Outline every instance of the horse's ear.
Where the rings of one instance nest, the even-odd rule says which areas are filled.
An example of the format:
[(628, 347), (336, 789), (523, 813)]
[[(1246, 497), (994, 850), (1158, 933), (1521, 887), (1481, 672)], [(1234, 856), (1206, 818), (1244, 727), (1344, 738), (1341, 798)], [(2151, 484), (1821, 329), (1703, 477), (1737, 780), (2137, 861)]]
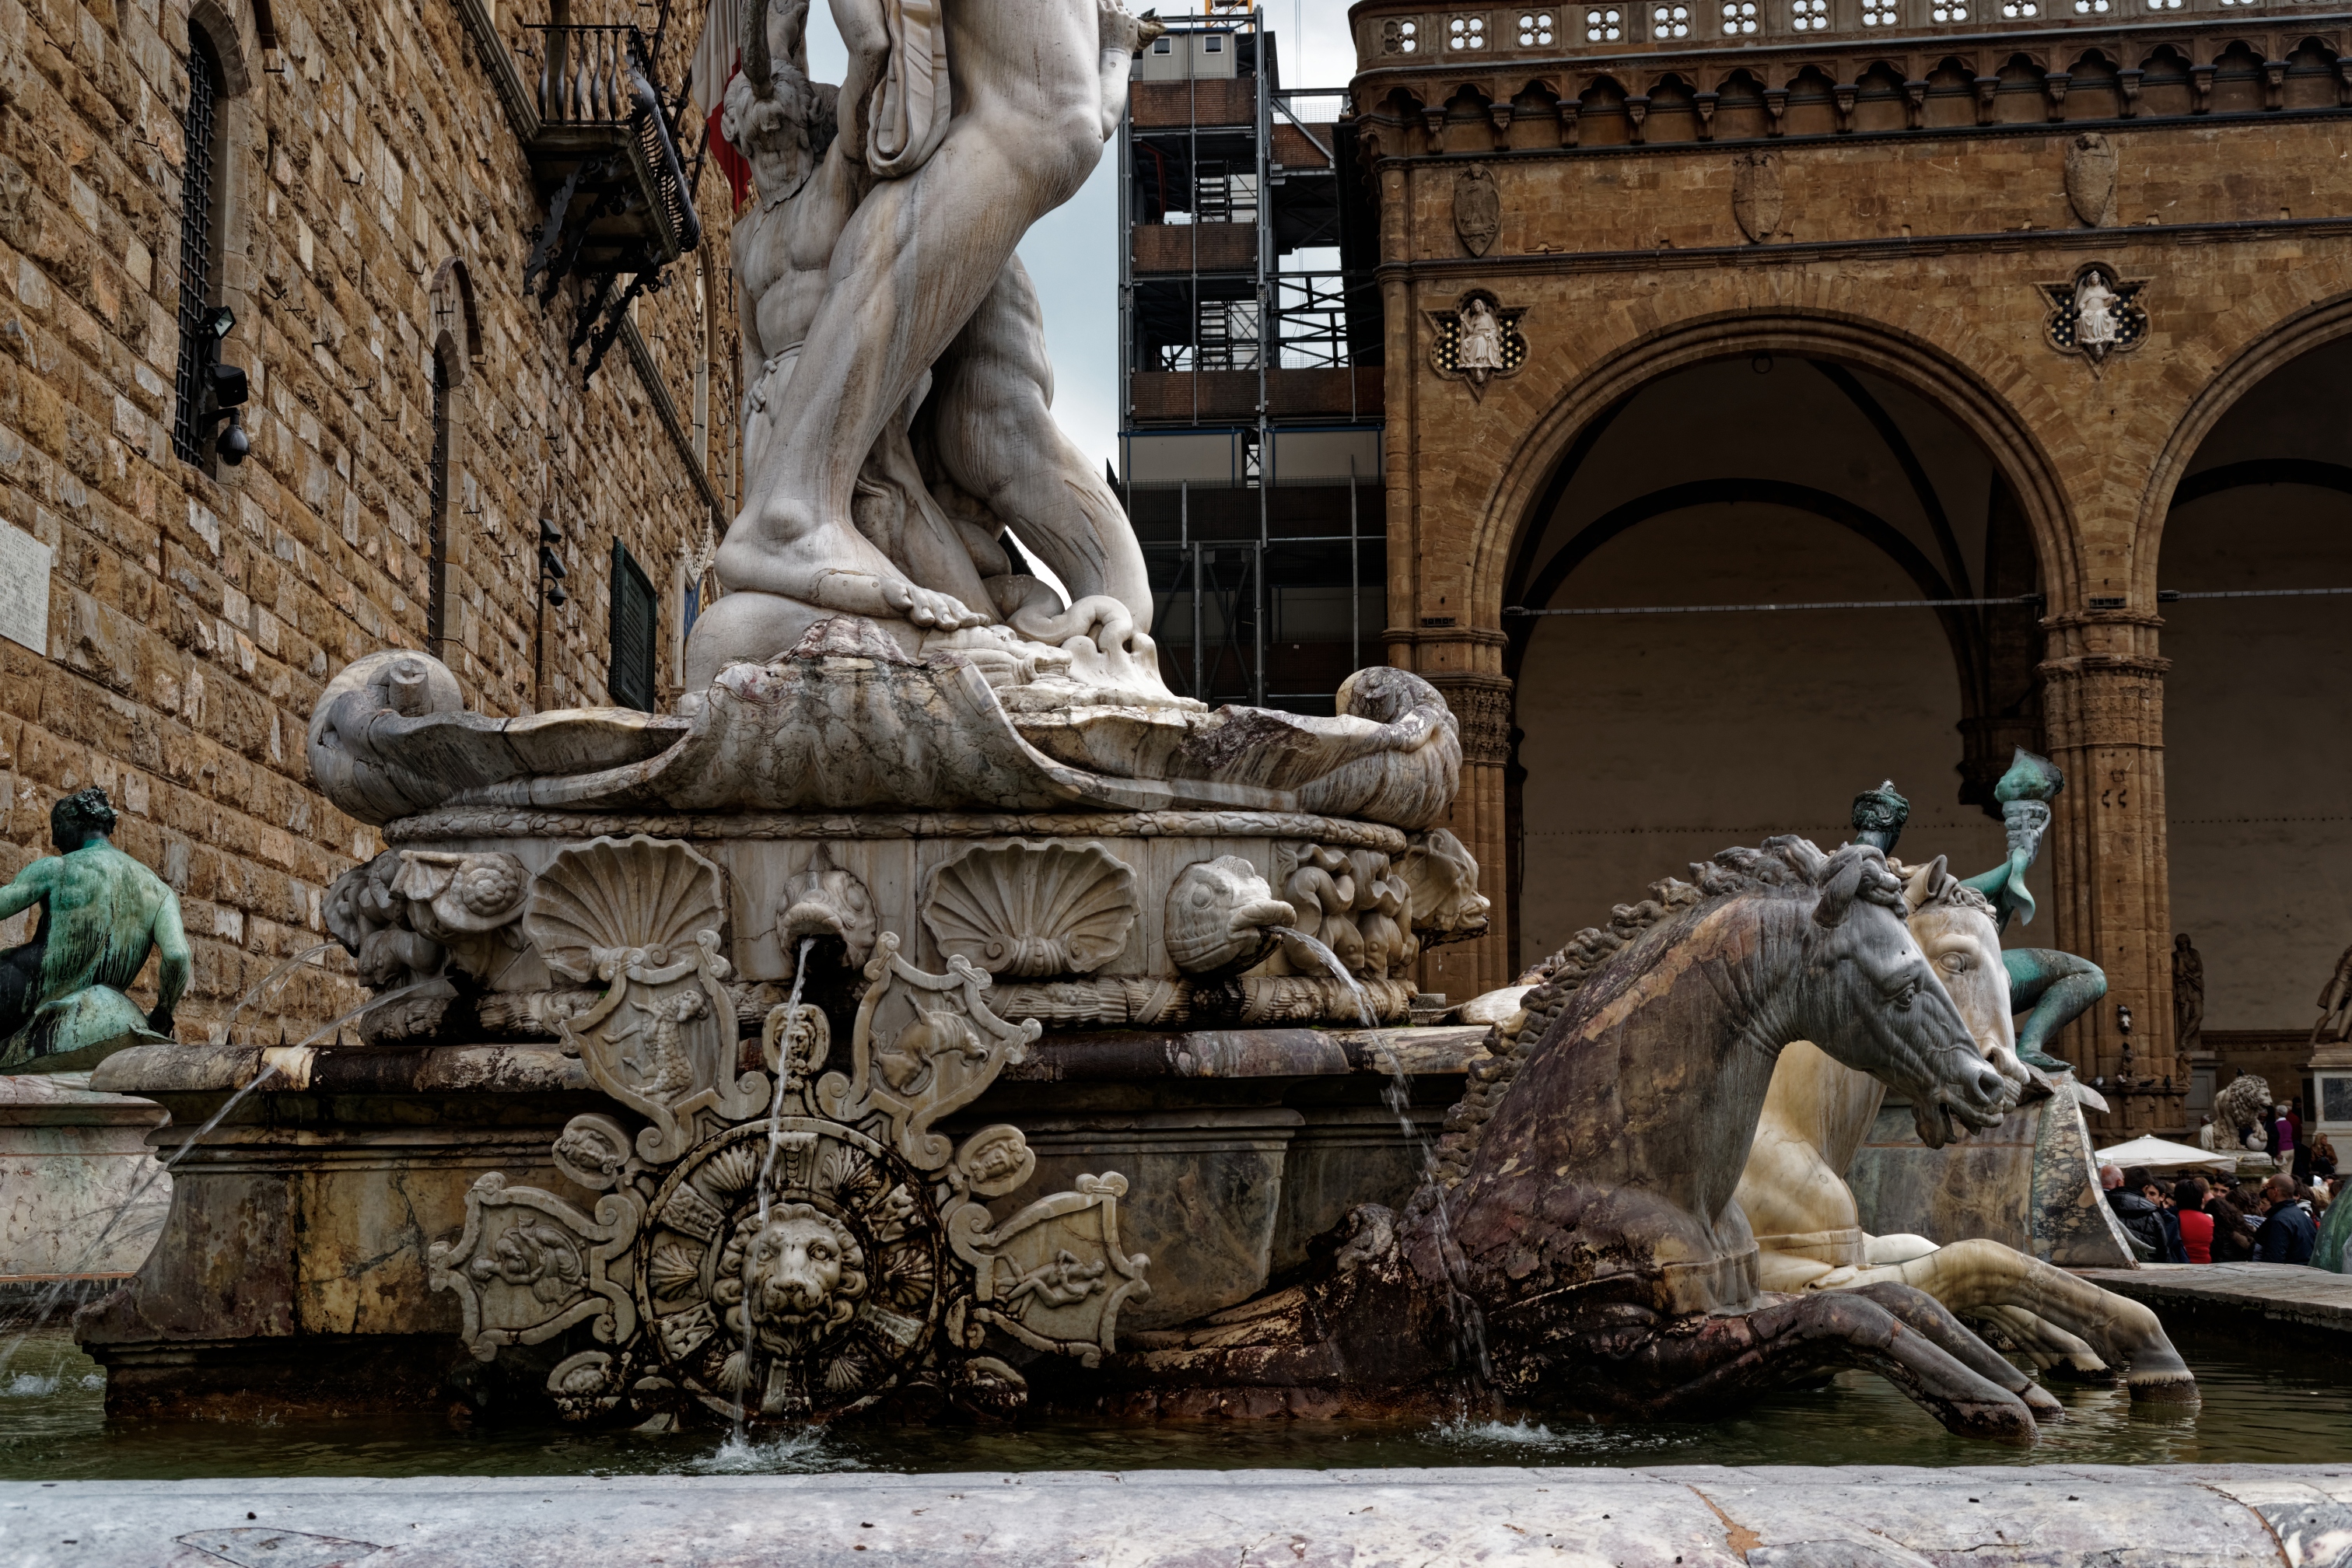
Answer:
[(1814, 921), (1824, 928), (1834, 928), (1844, 920), (1861, 887), (1867, 865), (1865, 858), (1857, 854), (1837, 866), (1824, 886), (1813, 914)]

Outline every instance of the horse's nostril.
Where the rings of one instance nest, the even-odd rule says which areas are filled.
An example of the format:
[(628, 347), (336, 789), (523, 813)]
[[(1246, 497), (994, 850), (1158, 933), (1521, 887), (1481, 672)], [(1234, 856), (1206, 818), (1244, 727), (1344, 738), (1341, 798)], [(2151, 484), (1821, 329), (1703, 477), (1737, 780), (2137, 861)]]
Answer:
[(2002, 1088), (2002, 1081), (1998, 1073), (1989, 1067), (1979, 1068), (1976, 1086), (1978, 1097), (1981, 1100), (1991, 1100), (1999, 1098)]

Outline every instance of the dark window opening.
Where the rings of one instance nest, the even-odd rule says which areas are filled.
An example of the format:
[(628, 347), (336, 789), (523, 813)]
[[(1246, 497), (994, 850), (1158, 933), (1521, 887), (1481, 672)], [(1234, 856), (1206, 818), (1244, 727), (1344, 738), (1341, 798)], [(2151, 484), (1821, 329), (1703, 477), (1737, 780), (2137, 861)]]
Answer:
[(427, 627), (427, 651), (441, 658), (447, 633), (449, 483), (452, 464), (451, 394), (454, 376), (446, 348), (434, 355), (432, 395), (433, 443), (429, 478), (428, 511), (429, 542)]
[(210, 337), (205, 317), (209, 314), (214, 241), (215, 136), (223, 78), (216, 52), (201, 30), (190, 29), (189, 96), (184, 125), (184, 161), (183, 184), (178, 316), (179, 337), (173, 440), (174, 452), (181, 460), (209, 468), (204, 381)]
[(652, 582), (619, 540), (614, 542), (611, 598), (611, 661), (608, 685), (613, 703), (646, 711), (654, 711), (656, 703), (656, 655), (657, 602)]

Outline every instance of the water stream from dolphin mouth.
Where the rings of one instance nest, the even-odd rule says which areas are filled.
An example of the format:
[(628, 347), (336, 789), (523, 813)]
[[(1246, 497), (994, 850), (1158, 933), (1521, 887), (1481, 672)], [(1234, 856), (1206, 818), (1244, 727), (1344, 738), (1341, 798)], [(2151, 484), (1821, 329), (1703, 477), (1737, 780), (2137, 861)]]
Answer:
[[(279, 1062), (268, 1059), (251, 1080), (237, 1089), (202, 1126), (182, 1142), (178, 1149), (152, 1170), (113, 1213), (76, 1261), (32, 1303), (20, 1331), (0, 1347), (0, 1377), (4, 1377), (28, 1335), (46, 1322), (90, 1260), (100, 1253), (125, 1215), (136, 1206), (156, 1182), (166, 1176), (231, 1114), (236, 1106), (278, 1073)], [(307, 1037), (289, 1049), (301, 1050), (339, 1031), (343, 1025), (375, 1006), (423, 990), (434, 982), (423, 981), (371, 997)], [(273, 979), (289, 972), (303, 958), (325, 950), (325, 943), (285, 963), (246, 994), (229, 1015), (229, 1022)]]
[[(1442, 1265), (1446, 1270), (1449, 1304), (1457, 1359), (1470, 1369), (1474, 1395), (1491, 1381), (1491, 1364), (1481, 1311), (1452, 1278), (1454, 1247), (1443, 1201), (1433, 1209)], [(1391, 1039), (1382, 1039), (1374, 1046), (1387, 1057), (1391, 1080), (1382, 1097), (1395, 1116), (1408, 1145), (1419, 1152), (1422, 1181), (1434, 1184), (1438, 1174), (1434, 1148), (1411, 1113), (1412, 1080)], [(1363, 1026), (1369, 1030), (1377, 1027), (1377, 1017), (1368, 992), (1328, 945), (1291, 927), (1270, 928), (1301, 944), (1354, 994)]]
[[(791, 1088), (793, 1026), (798, 1013), (815, 937), (803, 937), (798, 947), (792, 986), (778, 1038), (778, 1057), (765, 1152), (756, 1189), (758, 1227), (755, 1237), (765, 1228), (771, 1211), (771, 1183), (782, 1142), (781, 1121), (785, 1099)], [(752, 1361), (753, 1331), (751, 1303), (747, 1297), (739, 1307), (743, 1318), (743, 1341), (732, 1436), (734, 1446), (744, 1446)]]

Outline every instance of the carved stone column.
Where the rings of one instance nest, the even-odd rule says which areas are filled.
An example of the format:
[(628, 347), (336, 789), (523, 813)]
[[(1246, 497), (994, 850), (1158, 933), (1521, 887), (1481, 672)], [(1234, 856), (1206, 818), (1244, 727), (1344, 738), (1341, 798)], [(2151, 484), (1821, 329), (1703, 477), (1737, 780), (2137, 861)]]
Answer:
[[(2168, 853), (2163, 754), (2162, 682), (2169, 662), (2155, 655), (2155, 616), (2051, 616), (2052, 657), (2042, 663), (2042, 705), (2051, 754), (2066, 776), (2044, 862), (2052, 868), (2052, 931), (2040, 940), (2095, 960), (2109, 977), (2108, 996), (2063, 1035), (2057, 1046), (2089, 1078), (2105, 1078), (2111, 1112), (2093, 1119), (2095, 1131), (2123, 1135), (2182, 1132), (2188, 1068), (2176, 1057), (2171, 1001)], [(2129, 1035), (2120, 1027), (2119, 1005), (2132, 1015)]]
[(1423, 675), (1444, 694), (1459, 724), (1464, 755), (1461, 786), (1447, 826), (1471, 851), (1480, 866), (1479, 889), (1494, 904), (1487, 934), (1479, 940), (1433, 949), (1422, 960), (1421, 984), (1425, 990), (1444, 993), (1455, 1003), (1510, 983), (1512, 947), (1506, 917), (1505, 767), (1508, 759), (1513, 705), (1512, 682), (1498, 674), (1449, 673), (1430, 667), (1434, 647), (1423, 647)]

